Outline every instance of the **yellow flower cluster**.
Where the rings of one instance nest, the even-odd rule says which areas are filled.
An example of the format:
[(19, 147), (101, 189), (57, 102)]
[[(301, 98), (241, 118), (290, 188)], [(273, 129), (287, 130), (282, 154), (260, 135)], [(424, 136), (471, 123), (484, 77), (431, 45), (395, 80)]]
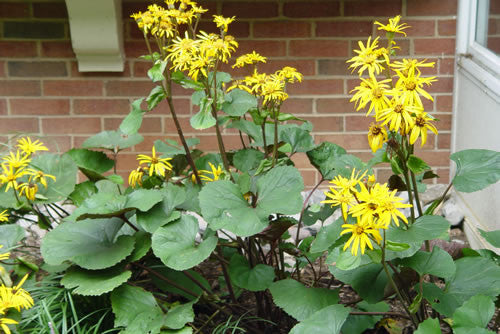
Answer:
[[(198, 170), (198, 175), (200, 176), (200, 180), (207, 182), (211, 182), (219, 180), (222, 175), (223, 177), (224, 171), (220, 165), (218, 165), (216, 169), (215, 165), (210, 162), (209, 161), (209, 165), (211, 169), (212, 170)], [(192, 182), (196, 184), (196, 179), (194, 173), (192, 176)]]
[[(42, 171), (31, 168), (28, 168), (32, 158), (33, 153), (40, 151), (49, 151), (39, 140), (32, 141), (29, 137), (18, 139), (16, 153), (11, 152), (2, 158), (3, 162), (1, 164), (2, 172), (0, 175), (0, 184), (7, 184), (5, 189), (6, 193), (11, 187), (16, 193), (19, 191), (19, 195), (24, 196), (30, 201), (34, 201), (38, 190), (38, 183), (42, 184), (47, 189), (47, 178), (52, 179), (54, 182), (56, 179), (54, 175), (47, 174)], [(28, 180), (20, 180), (25, 176), (29, 176)], [(5, 211), (0, 214), (0, 222), (2, 219)]]
[(5, 334), (10, 334), (11, 332), (8, 325), (14, 325), (18, 323), (18, 322), (12, 319), (6, 318), (4, 316), (9, 309), (15, 309), (19, 312), (22, 309), (29, 309), (34, 305), (34, 301), (28, 292), (22, 288), (22, 286), (29, 275), (25, 275), (22, 279), (16, 286), (12, 287), (8, 287), (3, 284), (0, 287), (0, 327)]
[(189, 24), (198, 19), (201, 14), (208, 10), (198, 6), (196, 2), (188, 0), (166, 0), (167, 8), (162, 7), (155, 4), (148, 6), (148, 10), (145, 12), (140, 12), (132, 14), (131, 17), (135, 20), (139, 27), (143, 32), (145, 36), (149, 33), (155, 37), (162, 38), (172, 38), (179, 35), (179, 26), (182, 24)]
[[(387, 48), (379, 47), (379, 36), (373, 40), (369, 37), (365, 46), (361, 41), (358, 42), (360, 49), (354, 51), (357, 55), (346, 62), (352, 63), (349, 67), (358, 71), (361, 83), (351, 91), (354, 93), (350, 101), (355, 103), (357, 111), (363, 109), (367, 110), (366, 115), (373, 115), (378, 123), (373, 123), (370, 127), (368, 138), (370, 146), (373, 152), (381, 148), (388, 138), (385, 126), (391, 131), (398, 132), (403, 136), (408, 136), (409, 144), (414, 144), (420, 136), (422, 146), (426, 143), (428, 130), (438, 135), (436, 127), (432, 123), (435, 118), (424, 112), (422, 97), (432, 101), (432, 96), (423, 88), (436, 81), (436, 77), (422, 77), (421, 68), (434, 66), (434, 62), (419, 61), (415, 59), (407, 59), (391, 62), (390, 58), (397, 46), (393, 39), (395, 33), (407, 34), (401, 30), (410, 27), (405, 24), (399, 24), (400, 16), (390, 19), (388, 24), (384, 25), (378, 22), (374, 23), (380, 26), (378, 30), (385, 30), (389, 39)], [(386, 79), (380, 79), (376, 76), (385, 73)], [(368, 77), (362, 77), (367, 71)]]
[[(303, 75), (294, 68), (286, 66), (272, 74), (259, 73), (255, 66), (253, 73), (241, 80), (237, 80), (227, 91), (237, 88), (244, 90), (257, 97), (263, 99), (263, 105), (270, 103), (278, 105), (287, 99), (288, 95), (285, 90), (287, 84), (289, 83), (302, 82)], [(252, 53), (241, 56), (237, 59), (233, 67), (242, 67), (246, 65), (254, 65), (259, 62), (265, 62), (266, 58), (253, 51)]]
[(148, 156), (143, 154), (136, 155), (140, 165), (147, 165), (145, 166), (140, 166), (135, 170), (130, 173), (128, 181), (130, 186), (135, 187), (138, 185), (142, 187), (142, 180), (146, 172), (150, 177), (154, 174), (158, 176), (165, 177), (165, 171), (169, 171), (172, 170), (172, 166), (169, 162), (173, 158), (161, 158), (157, 157), (156, 152), (153, 145), (152, 151), (152, 155)]
[[(392, 222), (399, 227), (399, 219), (408, 224), (407, 218), (398, 209), (411, 207), (411, 204), (400, 203), (403, 199), (395, 196), (396, 190), (391, 191), (386, 184), (380, 184), (375, 182), (374, 176), (370, 176), (365, 180), (366, 173), (356, 172), (354, 168), (349, 179), (339, 175), (329, 182), (334, 185), (330, 187), (330, 191), (324, 193), (329, 198), (321, 202), (330, 204), (333, 206), (341, 206), (342, 215), (346, 223), (342, 225), (343, 230), (340, 235), (351, 233), (351, 236), (344, 246), (345, 251), (350, 245), (352, 254), (356, 256), (360, 247), (363, 255), (367, 247), (373, 249), (371, 241), (375, 241), (378, 245), (382, 239), (380, 230), (388, 229)], [(356, 219), (356, 224), (351, 224), (347, 223), (347, 218), (349, 214)]]

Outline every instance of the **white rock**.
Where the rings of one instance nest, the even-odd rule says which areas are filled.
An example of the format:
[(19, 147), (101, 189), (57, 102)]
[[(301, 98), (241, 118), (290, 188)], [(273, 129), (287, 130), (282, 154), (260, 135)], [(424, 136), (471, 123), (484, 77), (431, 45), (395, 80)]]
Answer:
[(457, 204), (453, 196), (450, 199), (443, 204), (442, 211), (443, 216), (449, 221), (452, 226), (454, 226), (458, 225), (462, 222), (464, 218), (464, 214), (462, 212), (460, 208)]

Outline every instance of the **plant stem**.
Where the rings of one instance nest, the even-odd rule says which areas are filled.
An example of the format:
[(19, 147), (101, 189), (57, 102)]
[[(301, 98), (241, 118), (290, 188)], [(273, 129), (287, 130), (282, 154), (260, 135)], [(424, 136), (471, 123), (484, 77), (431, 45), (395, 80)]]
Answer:
[(265, 118), (262, 125), (261, 125), (263, 141), (264, 150), (265, 158), (267, 158), (268, 153), (266, 139), (266, 133), (265, 128), (266, 120)]
[(139, 263), (135, 262), (132, 263), (132, 264), (145, 270), (151, 274), (171, 285), (180, 290), (196, 298), (199, 296), (195, 293), (187, 289), (173, 281), (159, 273), (154, 270)]
[(275, 107), (273, 107), (274, 127), (274, 139), (273, 152), (272, 167), (274, 167), (276, 163), (277, 156), (278, 140), (278, 109), (277, 111)]
[(226, 281), (226, 285), (228, 289), (231, 299), (234, 302), (232, 303), (237, 303), (237, 300), (234, 294), (234, 292), (231, 281), (226, 268), (224, 261), (222, 261), (222, 253), (221, 248), (218, 244), (217, 248), (217, 252), (221, 255), (219, 256), (217, 256), (220, 262), (222, 269), (225, 281)]
[(295, 240), (295, 244), (296, 248), (298, 246), (300, 229), (302, 220), (303, 219), (303, 215), (310, 199), (312, 195), (316, 190), (323, 181), (324, 183), (324, 179), (322, 177), (319, 182), (320, 183), (317, 183), (309, 193), (304, 202), (301, 211), (298, 222), (297, 231)]
[(379, 315), (386, 316), (384, 315), (399, 317), (412, 320), (406, 315), (401, 313), (395, 312), (364, 312), (354, 311), (349, 313), (351, 315)]
[[(229, 168), (229, 163), (227, 158), (226, 151), (222, 137), (218, 122), (217, 111), (217, 83), (216, 76), (217, 72), (216, 67), (213, 72), (214, 90), (214, 94), (213, 101), (211, 105), (212, 109), (212, 115), (216, 121), (215, 126), (218, 145), (222, 160), (223, 160), (224, 168), (229, 174), (230, 169)], [(208, 88), (208, 94), (210, 91), (210, 85)]]
[(184, 269), (183, 274), (187, 277), (194, 283), (198, 286), (204, 291), (208, 294), (211, 295), (212, 295), (212, 292), (209, 290), (202, 284), (192, 275), (186, 270), (185, 271)]
[(404, 178), (405, 178), (405, 182), (407, 189), (408, 196), (409, 198), (409, 202), (412, 206), (410, 207), (411, 219), (411, 223), (412, 225), (415, 221), (415, 213), (413, 203), (414, 203), (412, 189), (411, 184), (408, 173), (408, 169), (406, 167), (403, 172)]
[(423, 216), (423, 212), (419, 198), (419, 194), (417, 186), (415, 174), (411, 171), (410, 170), (410, 174), (413, 187), (413, 191), (415, 195), (415, 200), (417, 204), (417, 207), (419, 216)]
[(71, 214), (69, 213), (62, 207), (55, 203), (50, 203), (49, 206), (57, 208), (59, 210), (65, 214), (65, 215), (69, 216)]
[(139, 229), (129, 221), (125, 215), (126, 214), (122, 214), (120, 217), (121, 219), (135, 231), (139, 231)]
[(240, 139), (243, 147), (243, 149), (246, 149), (247, 148), (245, 144), (241, 130), (238, 130)]

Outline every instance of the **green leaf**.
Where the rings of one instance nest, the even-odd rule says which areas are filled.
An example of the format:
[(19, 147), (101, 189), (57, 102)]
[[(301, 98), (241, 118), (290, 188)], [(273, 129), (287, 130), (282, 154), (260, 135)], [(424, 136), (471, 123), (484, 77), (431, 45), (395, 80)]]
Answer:
[(163, 194), (160, 190), (152, 189), (139, 189), (128, 194), (126, 204), (127, 208), (128, 207), (136, 208), (141, 211), (147, 211), (151, 208), (157, 203), (163, 200)]
[(199, 130), (207, 129), (216, 125), (216, 120), (212, 114), (210, 100), (204, 98), (200, 103), (200, 108), (199, 112), (192, 116), (190, 120), (190, 123), (193, 128)]
[(260, 163), (265, 157), (264, 153), (258, 150), (254, 149), (244, 149), (236, 152), (233, 157), (233, 163), (235, 167), (239, 170), (243, 172), (248, 172), (258, 167)]
[[(382, 319), (381, 315), (377, 316), (363, 315), (349, 315), (342, 327), (342, 334), (356, 334), (363, 333), (366, 329), (370, 329), (374, 328), (377, 323)], [(380, 302), (375, 304), (370, 304), (365, 301), (362, 301), (356, 304), (356, 310), (363, 312), (388, 312), (390, 308), (388, 304), (384, 302)]]
[(334, 171), (335, 165), (335, 161), (342, 155), (346, 154), (346, 150), (339, 146), (335, 144), (328, 142), (322, 142), (319, 146), (306, 153), (312, 165), (318, 169), (324, 179), (332, 179), (336, 175)]
[(299, 282), (292, 279), (285, 279), (273, 283), (269, 288), (276, 305), (285, 310), (290, 315), (299, 321), (303, 321), (311, 316), (316, 312), (328, 306), (337, 304), (339, 299), (338, 295), (338, 291), (321, 288), (307, 288)]
[(149, 251), (151, 248), (151, 234), (148, 233), (143, 231), (139, 231), (134, 234), (135, 242), (135, 247), (132, 253), (128, 259), (129, 262), (134, 262), (139, 260), (145, 256)]
[(115, 327), (125, 326), (125, 327), (132, 323), (135, 317), (139, 314), (144, 312), (148, 312), (151, 314), (156, 314), (160, 315), (163, 314), (154, 297), (151, 293), (144, 290), (138, 287), (128, 285), (124, 285), (114, 290), (111, 294), (111, 299), (112, 309), (115, 316)]
[(413, 333), (415, 334), (442, 334), (442, 332), (440, 328), (439, 319), (435, 318), (429, 318), (424, 321), (418, 325), (418, 329)]
[(171, 223), (166, 226), (158, 228), (153, 234), (152, 239), (152, 246), (154, 254), (160, 258), (167, 267), (177, 270), (184, 270), (192, 268), (206, 259), (212, 252), (215, 248), (218, 240), (216, 236), (211, 236), (204, 240), (198, 245), (195, 244), (195, 239), (199, 229), (198, 223), (195, 217), (183, 214), (178, 222)]
[(387, 238), (392, 241), (407, 243), (415, 243), (438, 238), (449, 229), (450, 224), (445, 218), (435, 215), (425, 215), (420, 217), (406, 230), (399, 228), (392, 228), (387, 231)]
[[(217, 87), (221, 87), (222, 83), (227, 83), (231, 81), (232, 79), (230, 74), (225, 72), (216, 72), (216, 75)], [(207, 78), (213, 87), (213, 80), (214, 72), (209, 72)]]
[(97, 181), (106, 178), (102, 174), (110, 170), (114, 165), (114, 161), (108, 158), (106, 154), (102, 152), (85, 149), (78, 149), (74, 148), (65, 153), (71, 157), (78, 167), (82, 173), (88, 177), (92, 181)]
[(131, 276), (132, 272), (128, 270), (124, 271), (122, 267), (114, 267), (103, 270), (87, 270), (76, 267), (71, 267), (65, 274), (60, 283), (66, 288), (69, 289), (77, 288), (72, 291), (72, 293), (87, 296), (98, 296), (113, 290), (127, 281)]
[(479, 294), (494, 297), (500, 294), (500, 267), (492, 260), (481, 257), (466, 257), (455, 261), (456, 268), (456, 272), (453, 278), (447, 281), (446, 290), (442, 290), (434, 284), (424, 284), (424, 296), (431, 304), (434, 309), (450, 318), (459, 306), (472, 297)]
[(497, 248), (500, 248), (500, 230), (490, 231), (485, 231), (481, 229), (478, 229), (482, 237), (493, 246)]
[(430, 274), (442, 278), (449, 279), (455, 274), (456, 268), (452, 257), (447, 252), (436, 246), (434, 246), (431, 252), (418, 251), (416, 254), (411, 257), (401, 260), (402, 265), (412, 268), (421, 276), (425, 274)]
[(453, 315), (453, 329), (455, 330), (461, 327), (466, 328), (475, 328), (473, 327), (485, 328), (495, 314), (495, 306), (491, 296), (477, 295), (472, 297), (460, 307), (456, 309)]
[(120, 124), (119, 129), (123, 134), (132, 135), (137, 133), (141, 126), (143, 119), (143, 115), (147, 112), (144, 110), (142, 110), (140, 106), (144, 99), (142, 98), (135, 100), (132, 104), (132, 110), (125, 118)]
[[(155, 140), (154, 145), (156, 151), (163, 154), (163, 156), (170, 157), (181, 154), (186, 154), (186, 153), (183, 147), (179, 145), (175, 141), (170, 139), (166, 139), (166, 143), (160, 140)], [(199, 144), (200, 140), (197, 138), (186, 138), (186, 143), (188, 147), (191, 147)]]
[(300, 128), (290, 128), (284, 129), (281, 133), (281, 137), (283, 141), (290, 144), (292, 148), (292, 153), (299, 152), (307, 152), (315, 147), (314, 141), (312, 137), (309, 132)]
[(160, 334), (193, 334), (193, 330), (191, 327), (187, 326), (182, 329), (178, 330), (162, 330)]
[(240, 117), (244, 115), (249, 109), (257, 108), (257, 101), (256, 97), (243, 90), (239, 89), (235, 89), (226, 94), (231, 98), (231, 102), (225, 102), (222, 106), (222, 111), (231, 116), (236, 117)]
[(106, 149), (118, 152), (119, 151), (133, 146), (141, 142), (145, 139), (141, 135), (137, 133), (133, 134), (126, 134), (120, 131), (103, 131), (87, 139), (82, 145), (83, 148), (99, 148)]
[(148, 110), (151, 110), (155, 108), (160, 102), (166, 98), (166, 95), (164, 89), (160, 86), (155, 86), (151, 91), (149, 95), (146, 99), (147, 104), (148, 106)]
[(123, 224), (123, 220), (116, 218), (110, 219), (89, 219), (76, 222), (67, 222), (63, 223), (51, 231), (43, 238), (41, 246), (41, 252), (45, 262), (51, 265), (58, 265), (66, 261), (71, 261), (86, 269), (94, 270), (107, 268), (116, 264), (131, 254), (134, 248), (134, 239), (132, 236), (122, 235), (115, 239), (117, 233), (121, 228)]
[(413, 173), (418, 174), (425, 172), (425, 171), (430, 169), (430, 167), (421, 159), (413, 155), (409, 155), (411, 156), (408, 158), (407, 165), (408, 167)]
[(232, 282), (239, 287), (252, 291), (262, 291), (267, 289), (271, 285), (274, 280), (275, 276), (273, 267), (262, 264), (257, 264), (255, 267), (251, 268), (246, 258), (239, 254), (234, 254), (231, 258), (229, 266), (229, 274)]
[(184, 327), (186, 323), (191, 322), (194, 320), (193, 304), (197, 302), (197, 300), (194, 300), (188, 303), (177, 305), (169, 309), (164, 321), (164, 325), (172, 329), (180, 329)]
[(77, 167), (71, 158), (71, 157), (65, 154), (61, 155), (48, 153), (38, 155), (32, 160), (31, 164), (34, 168), (42, 171), (47, 174), (52, 175), (56, 177), (56, 181), (49, 179), (47, 180), (48, 184), (48, 188), (42, 187), (38, 187), (38, 194), (46, 198), (45, 200), (37, 200), (37, 202), (55, 202), (64, 200), (73, 192), (76, 183)]
[[(278, 121), (282, 122), (290, 120), (296, 120), (304, 122), (306, 122), (306, 120), (295, 116), (291, 114), (287, 113), (283, 113), (281, 111), (278, 115)], [(310, 129), (309, 132), (311, 131)]]
[(316, 237), (311, 246), (311, 252), (315, 253), (318, 252), (322, 252), (328, 249), (336, 241), (340, 238), (340, 232), (342, 231), (342, 227), (343, 221), (342, 217), (339, 217), (336, 221), (326, 226), (321, 227), (321, 228), (317, 234)]
[(163, 74), (167, 65), (167, 61), (163, 61), (159, 60), (148, 70), (147, 74), (150, 79), (154, 82), (156, 82), (164, 80), (165, 78)]
[(350, 312), (350, 308), (347, 308), (342, 305), (330, 305), (316, 312), (309, 317), (293, 327), (289, 334), (302, 334), (321, 333), (338, 334), (340, 331)]
[(124, 330), (120, 331), (120, 334), (133, 334), (142, 333), (155, 334), (159, 334), (164, 322), (164, 315), (158, 312), (142, 312), (137, 314)]
[(386, 249), (392, 251), (399, 252), (404, 251), (410, 248), (410, 245), (406, 243), (399, 243), (388, 240), (386, 240)]
[(184, 88), (189, 89), (202, 90), (204, 87), (202, 83), (200, 82), (195, 81), (186, 76), (181, 71), (177, 71), (173, 73), (172, 72), (171, 78), (172, 80), (178, 84), (179, 84)]
[(456, 190), (462, 192), (474, 192), (483, 189), (492, 184), (494, 184), (500, 180), (500, 152), (480, 149), (470, 149), (454, 153), (449, 157), (457, 164), (457, 170), (452, 182)]
[(376, 303), (380, 301), (384, 298), (384, 289), (388, 282), (387, 277), (381, 264), (372, 263), (372, 264), (363, 265), (351, 270), (345, 271), (340, 269), (336, 266), (330, 268), (331, 273), (338, 279), (343, 282), (352, 286), (352, 287), (359, 295), (361, 297), (369, 303)]
[[(183, 272), (174, 270), (164, 266), (165, 265), (159, 265), (154, 267), (154, 270), (170, 280), (199, 296), (203, 294), (204, 292), (199, 286), (186, 276)], [(152, 281), (157, 287), (163, 291), (170, 292), (174, 294), (181, 295), (189, 300), (193, 300), (197, 298), (179, 289), (152, 275)], [(211, 291), (211, 287), (208, 281), (202, 276), (194, 270), (187, 270), (187, 272), (199, 282), (206, 290)]]
[(374, 154), (373, 158), (369, 160), (367, 164), (367, 168), (371, 168), (376, 165), (383, 163), (389, 163), (390, 161), (388, 157), (387, 156), (386, 145), (384, 144), (385, 146), (382, 148), (377, 150)]
[(4, 246), (0, 249), (0, 253), (6, 252), (6, 251), (15, 246), (25, 237), (25, 233), (24, 229), (20, 226), (16, 224), (4, 224), (0, 226), (0, 245)]

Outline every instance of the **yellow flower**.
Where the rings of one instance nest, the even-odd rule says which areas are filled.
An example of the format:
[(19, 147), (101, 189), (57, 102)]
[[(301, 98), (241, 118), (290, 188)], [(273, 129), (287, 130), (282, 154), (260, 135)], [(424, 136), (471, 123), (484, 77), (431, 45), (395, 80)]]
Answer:
[(292, 83), (296, 82), (294, 81), (300, 82), (302, 81), (303, 75), (294, 68), (292, 67), (286, 66), (280, 70), (276, 72), (276, 75), (282, 80), (286, 82)]
[(387, 83), (391, 82), (391, 79), (387, 79), (379, 81), (377, 81), (375, 77), (372, 73), (369, 79), (360, 78), (362, 81), (360, 85), (354, 88), (351, 92), (357, 91), (350, 100), (350, 103), (354, 101), (357, 106), (356, 111), (366, 107), (367, 103), (371, 103), (366, 114), (367, 116), (373, 111), (377, 113), (388, 106), (390, 103), (388, 96), (390, 93), (390, 88)]
[(0, 181), (3, 183), (7, 183), (7, 188), (6, 186), (5, 192), (7, 192), (11, 186), (13, 188), (16, 190), (18, 187), (17, 179), (25, 175), (26, 171), (21, 168), (15, 169), (12, 165), (7, 163), (3, 163), (2, 166), (3, 172), (4, 173), (0, 175)]
[(27, 175), (31, 175), (29, 179), (29, 182), (40, 182), (46, 189), (47, 187), (47, 182), (46, 178), (50, 178), (51, 179), (55, 182), (56, 181), (56, 177), (52, 175), (48, 174), (45, 173), (39, 170), (29, 169), (27, 169), (26, 173)]
[(420, 135), (421, 139), (421, 146), (423, 146), (427, 139), (427, 129), (431, 130), (435, 135), (438, 135), (438, 132), (436, 128), (430, 121), (434, 121), (434, 118), (429, 117), (427, 113), (423, 112), (422, 114), (416, 115), (414, 124), (410, 132), (410, 144), (414, 144)]
[(387, 140), (387, 133), (384, 127), (375, 123), (371, 123), (368, 133), (368, 138), (369, 144), (372, 150), (372, 152), (375, 152), (379, 149), (383, 147), (383, 145)]
[[(0, 253), (0, 260), (5, 260), (9, 258), (10, 254), (10, 252), (5, 252), (7, 253)], [(0, 248), (3, 248), (3, 245), (0, 245)]]
[(152, 152), (152, 156), (150, 157), (146, 155), (141, 154), (137, 156), (137, 160), (138, 160), (140, 164), (147, 164), (149, 169), (149, 176), (153, 176), (153, 173), (160, 176), (165, 177), (165, 170), (172, 170), (172, 165), (168, 161), (173, 159), (171, 158), (157, 158), (154, 146), (153, 145)]
[(403, 101), (405, 103), (408, 105), (414, 105), (420, 107), (424, 107), (419, 96), (421, 95), (429, 100), (433, 101), (433, 97), (422, 88), (424, 84), (429, 85), (433, 82), (438, 81), (433, 77), (421, 78), (419, 72), (415, 74), (415, 68), (410, 68), (406, 75), (397, 69), (396, 71), (399, 77), (399, 78), (395, 86), (396, 90), (395, 93), (400, 94)]
[(285, 83), (278, 77), (272, 74), (261, 87), (261, 94), (264, 98), (263, 104), (272, 101), (279, 104), (284, 101), (288, 98), (288, 94), (284, 91), (285, 87)]
[(4, 222), (8, 221), (8, 216), (7, 209), (0, 212), (0, 222)]
[(20, 189), (20, 195), (22, 196), (24, 195), (28, 200), (33, 201), (35, 200), (35, 197), (38, 190), (38, 186), (36, 184), (29, 182), (31, 183), (23, 183), (19, 185), (18, 189)]
[[(218, 180), (223, 173), (224, 172), (219, 164), (217, 168), (213, 165), (213, 164), (209, 162), (209, 165), (211, 169), (211, 171), (205, 170), (199, 170), (199, 175), (201, 180), (209, 182), (212, 182)], [(211, 177), (207, 176), (209, 175), (213, 175)]]
[(377, 183), (373, 187), (369, 189), (363, 184), (361, 184), (361, 190), (357, 194), (357, 198), (358, 202), (350, 208), (349, 213), (354, 217), (359, 217), (363, 223), (367, 222), (373, 224), (381, 211), (380, 207), (382, 202), (387, 196), (388, 190), (385, 185), (381, 185)]
[(357, 256), (359, 247), (361, 247), (361, 253), (364, 254), (367, 245), (370, 249), (374, 249), (371, 242), (370, 235), (378, 244), (382, 239), (379, 230), (373, 226), (369, 223), (362, 223), (358, 217), (356, 224), (343, 224), (341, 227), (345, 229), (339, 234), (341, 235), (349, 233), (352, 233), (351, 237), (347, 241), (343, 248), (344, 252), (351, 245), (351, 253), (355, 256)]
[(266, 63), (266, 57), (264, 57), (254, 51), (252, 53), (246, 54), (241, 56), (236, 59), (235, 64), (231, 67), (234, 68), (240, 68), (245, 66), (246, 65), (250, 65), (255, 64), (259, 62)]
[(358, 54), (346, 62), (353, 62), (348, 68), (353, 68), (353, 72), (356, 68), (361, 67), (358, 71), (358, 74), (361, 76), (366, 69), (371, 74), (379, 74), (384, 68), (381, 64), (385, 62), (385, 59), (381, 59), (377, 51), (379, 37), (375, 38), (371, 43), (371, 37), (369, 37), (365, 47), (361, 41), (358, 41), (358, 44), (361, 50), (354, 50), (354, 52)]
[(332, 207), (340, 205), (342, 212), (344, 220), (348, 219), (347, 218), (348, 207), (354, 203), (355, 203), (355, 199), (352, 193), (348, 191), (340, 190), (335, 189), (334, 187), (330, 187), (330, 192), (323, 192), (329, 199), (324, 199), (321, 203), (331, 204), (331, 208)]
[(31, 160), (28, 155), (21, 155), (19, 150), (17, 150), (15, 156), (13, 152), (9, 152), (9, 156), (6, 156), (1, 159), (3, 160), (14, 168), (16, 169), (18, 168), (27, 166)]
[(380, 203), (380, 207), (379, 222), (386, 227), (390, 226), (391, 220), (399, 227), (399, 219), (403, 220), (407, 225), (408, 223), (407, 219), (399, 209), (412, 207), (413, 206), (410, 204), (399, 203), (404, 199), (395, 196), (396, 190), (391, 191), (393, 192), (387, 194), (384, 199)]
[(406, 33), (402, 31), (410, 27), (405, 23), (399, 24), (401, 17), (400, 15), (395, 16), (397, 17), (391, 18), (389, 19), (389, 23), (385, 25), (377, 21), (376, 20), (374, 24), (381, 26), (377, 29), (380, 30), (384, 30), (391, 33), (400, 33), (406, 36)]
[(18, 324), (18, 322), (14, 320), (7, 318), (0, 318), (0, 327), (4, 332), (6, 334), (11, 334), (11, 332), (8, 326), (6, 325), (13, 325)]
[(384, 121), (381, 125), (385, 125), (389, 123), (389, 129), (392, 131), (398, 131), (401, 129), (402, 133), (406, 134), (412, 127), (414, 123), (414, 119), (413, 114), (418, 114), (424, 110), (420, 107), (414, 106), (406, 104), (402, 98), (394, 98), (391, 102), (389, 107), (380, 111), (377, 115), (377, 121)]
[(32, 142), (30, 137), (24, 137), (26, 138), (21, 138), (18, 142), (17, 146), (22, 152), (28, 156), (38, 151), (48, 151), (48, 148), (44, 146), (44, 144), (38, 140), (36, 140)]
[(336, 189), (346, 192), (357, 192), (357, 185), (361, 185), (361, 180), (363, 179), (367, 172), (361, 173), (361, 171), (356, 172), (356, 168), (353, 168), (351, 175), (349, 179), (344, 177), (340, 175), (337, 175), (334, 179), (329, 182), (332, 183)]
[(32, 307), (34, 303), (32, 298), (28, 292), (21, 287), (24, 283), (28, 277), (27, 273), (20, 282), (15, 286), (11, 288), (7, 287), (4, 285), (0, 286), (0, 308), (5, 310), (10, 308), (14, 308), (19, 312), (21, 308), (28, 309)]
[(144, 169), (140, 167), (139, 167), (135, 170), (131, 171), (131, 172), (128, 179), (129, 185), (134, 188), (136, 187), (136, 185), (142, 186), (142, 179), (144, 175)]
[(217, 27), (222, 28), (220, 29), (227, 33), (228, 27), (228, 25), (235, 20), (235, 16), (234, 16), (230, 18), (224, 18), (223, 16), (217, 15), (213, 15), (214, 19), (213, 21), (216, 23)]
[(418, 74), (421, 74), (420, 68), (423, 67), (434, 67), (435, 63), (433, 62), (426, 62), (426, 60), (419, 61), (415, 59), (404, 59), (401, 61), (395, 61), (389, 65), (391, 66), (391, 67), (400, 71), (405, 75), (407, 75), (410, 70), (416, 70)]

